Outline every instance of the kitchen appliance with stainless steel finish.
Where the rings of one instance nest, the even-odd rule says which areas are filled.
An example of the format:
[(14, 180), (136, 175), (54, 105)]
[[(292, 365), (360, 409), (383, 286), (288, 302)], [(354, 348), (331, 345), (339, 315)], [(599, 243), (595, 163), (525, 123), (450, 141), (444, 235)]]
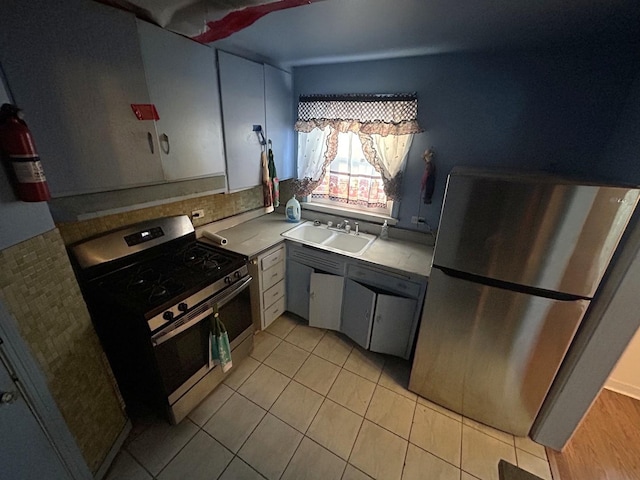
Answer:
[(612, 258), (638, 202), (640, 189), (579, 183), (542, 174), (514, 174), (456, 167), (449, 176), (409, 385), (409, 389), (440, 405), (495, 428), (520, 436), (527, 435), (577, 329)]
[(216, 307), (227, 330), (232, 351), (233, 370), (250, 352), (253, 346), (253, 333), (249, 287), (252, 278), (248, 273), (247, 260), (244, 256), (197, 241), (194, 228), (187, 216), (177, 216), (142, 222), (72, 245), (69, 250), (94, 324), (129, 409), (134, 409), (141, 404), (160, 407), (166, 410), (172, 423), (178, 423), (216, 387), (226, 375), (212, 362), (211, 343), (211, 319)]

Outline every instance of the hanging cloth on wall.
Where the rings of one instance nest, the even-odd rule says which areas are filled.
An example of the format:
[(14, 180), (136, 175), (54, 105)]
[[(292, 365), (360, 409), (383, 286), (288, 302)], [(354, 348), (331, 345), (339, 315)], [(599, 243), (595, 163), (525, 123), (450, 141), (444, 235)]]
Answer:
[(432, 198), (435, 188), (436, 167), (433, 158), (435, 153), (431, 147), (424, 152), (423, 157), (425, 164), (425, 169), (421, 181), (421, 193), (423, 196), (423, 200), (425, 204), (432, 204)]
[(273, 207), (275, 208), (279, 207), (279, 179), (277, 178), (277, 174), (272, 147), (272, 143), (271, 140), (268, 140), (268, 164), (269, 176), (271, 181), (272, 189), (272, 195)]
[(226, 328), (219, 317), (218, 307), (216, 303), (213, 308), (214, 311), (211, 317), (211, 354), (215, 364), (219, 364), (221, 367), (223, 372), (227, 372), (232, 367), (231, 350)]
[(270, 213), (274, 211), (273, 200), (273, 185), (271, 181), (269, 173), (269, 169), (266, 151), (263, 150), (261, 154), (261, 169), (262, 173), (263, 193), (263, 204), (265, 213)]

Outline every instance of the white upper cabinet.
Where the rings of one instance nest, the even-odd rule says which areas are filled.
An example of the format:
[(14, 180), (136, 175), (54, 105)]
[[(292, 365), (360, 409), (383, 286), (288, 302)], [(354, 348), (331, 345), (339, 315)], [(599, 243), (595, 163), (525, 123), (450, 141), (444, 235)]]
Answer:
[(264, 134), (265, 124), (265, 105), (264, 74), (263, 65), (219, 50), (218, 55), (224, 131), (228, 185), (230, 191), (241, 190), (261, 184), (261, 147), (258, 136), (254, 130), (254, 126), (261, 126)]
[(155, 131), (153, 122), (137, 120), (130, 105), (150, 103), (139, 45), (135, 18), (131, 14), (90, 1), (72, 0), (53, 2), (46, 0), (4, 2), (0, 19), (0, 61), (15, 101), (25, 112), (26, 120), (33, 134), (53, 196), (63, 196), (164, 182), (164, 176), (158, 150), (154, 145)]
[(264, 68), (266, 113), (266, 130), (268, 139), (272, 141), (275, 165), (280, 180), (288, 179), (295, 176), (293, 151), (294, 145), (294, 125), (293, 96), (292, 77), (290, 73), (286, 72), (265, 64)]
[(170, 181), (217, 175), (224, 175), (225, 167), (218, 80), (214, 50), (206, 46), (143, 21), (138, 21), (138, 32), (151, 103), (155, 105), (159, 115), (155, 125), (165, 179)]

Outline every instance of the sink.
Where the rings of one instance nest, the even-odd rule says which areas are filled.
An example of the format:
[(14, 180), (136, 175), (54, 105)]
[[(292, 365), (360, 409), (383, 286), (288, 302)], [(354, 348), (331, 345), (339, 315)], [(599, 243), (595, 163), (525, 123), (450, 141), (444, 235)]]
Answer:
[(299, 241), (305, 244), (319, 247), (328, 250), (349, 255), (356, 256), (363, 254), (366, 250), (377, 237), (367, 234), (362, 234), (356, 235), (352, 232), (348, 233), (329, 228), (325, 225), (314, 226), (313, 222), (308, 221), (288, 231), (282, 233), (282, 236)]
[(290, 238), (305, 241), (311, 243), (315, 243), (320, 244), (334, 235), (333, 231), (329, 230), (325, 227), (318, 226), (314, 226), (312, 222), (306, 222), (282, 234), (288, 238)]
[(354, 254), (362, 254), (364, 251), (375, 238), (369, 235), (358, 235), (342, 233), (338, 233), (322, 244), (322, 245)]

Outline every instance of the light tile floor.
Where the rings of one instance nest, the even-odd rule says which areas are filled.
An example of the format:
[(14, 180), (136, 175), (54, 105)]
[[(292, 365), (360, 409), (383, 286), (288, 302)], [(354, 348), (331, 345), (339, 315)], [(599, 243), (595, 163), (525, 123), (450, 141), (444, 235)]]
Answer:
[(552, 480), (545, 449), (527, 438), (515, 438), (444, 409), (408, 391), (410, 364), (399, 359), (363, 351), (341, 335), (308, 327), (285, 314), (256, 336), (253, 354), (178, 426), (171, 426), (162, 419), (150, 418), (135, 421), (134, 429), (107, 476), (107, 480), (190, 479), (217, 479), (356, 480), (369, 479), (498, 480), (498, 461), (503, 458), (547, 480)]

